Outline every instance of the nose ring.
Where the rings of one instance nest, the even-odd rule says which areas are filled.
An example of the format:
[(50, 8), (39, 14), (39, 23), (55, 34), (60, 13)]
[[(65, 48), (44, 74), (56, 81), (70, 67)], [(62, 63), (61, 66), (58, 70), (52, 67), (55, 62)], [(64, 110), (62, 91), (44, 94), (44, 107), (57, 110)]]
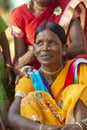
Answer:
[(46, 48), (49, 50), (50, 50), (50, 47)]

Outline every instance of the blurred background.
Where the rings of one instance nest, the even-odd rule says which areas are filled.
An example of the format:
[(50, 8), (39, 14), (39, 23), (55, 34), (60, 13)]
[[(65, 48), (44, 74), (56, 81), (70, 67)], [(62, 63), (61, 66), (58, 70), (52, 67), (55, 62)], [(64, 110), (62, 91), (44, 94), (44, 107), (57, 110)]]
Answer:
[(18, 7), (18, 6), (28, 2), (30, 0), (0, 0), (0, 14), (3, 18), (4, 19), (8, 26), (8, 28), (6, 30), (6, 34), (9, 41), (10, 50), (11, 56), (12, 61), (15, 54), (14, 53), (14, 48), (13, 37), (11, 35), (11, 26), (10, 21), (11, 23), (11, 12), (14, 8)]
[[(8, 29), (6, 30), (6, 34), (9, 41), (10, 50), (11, 54), (11, 57), (12, 61), (15, 54), (14, 53), (14, 48), (13, 37), (11, 35), (11, 26), (10, 21), (11, 23), (10, 19), (11, 21), (11, 12), (14, 8), (18, 7), (18, 6), (23, 4), (29, 2), (29, 0), (0, 0), (0, 14), (3, 18), (7, 24), (8, 25)], [(87, 0), (83, 0), (86, 4), (87, 6)]]

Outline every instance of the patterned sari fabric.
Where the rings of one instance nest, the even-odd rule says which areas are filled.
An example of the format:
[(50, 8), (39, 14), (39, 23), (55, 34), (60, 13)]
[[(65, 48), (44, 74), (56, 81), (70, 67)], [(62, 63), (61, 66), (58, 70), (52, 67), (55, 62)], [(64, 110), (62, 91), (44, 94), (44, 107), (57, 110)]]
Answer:
[[(38, 71), (29, 73), (29, 77), (24, 77), (21, 79), (16, 87), (15, 92), (20, 91), (26, 93), (26, 96), (22, 99), (20, 111), (22, 116), (23, 116), (37, 122), (49, 124), (54, 125), (59, 125), (69, 123), (74, 123), (75, 121), (74, 115), (73, 114), (75, 106), (75, 105), (79, 99), (87, 106), (87, 81), (86, 77), (87, 71), (87, 60), (83, 58), (82, 59), (78, 58), (78, 60), (68, 60), (65, 66), (60, 73), (50, 88), (48, 88), (45, 82), (44, 81), (42, 76)], [(78, 73), (78, 83), (75, 83), (74, 80), (75, 75), (76, 74), (71, 72), (73, 72), (73, 69), (75, 73), (75, 71), (77, 67), (78, 72), (77, 70), (76, 72)], [(70, 77), (73, 78), (73, 83), (70, 79)], [(68, 80), (68, 78), (69, 78), (68, 85), (67, 84), (66, 80)], [(69, 72), (70, 69), (71, 67), (72, 71)], [(78, 66), (76, 66), (74, 68), (74, 64)], [(68, 77), (68, 72), (69, 74), (69, 76)], [(73, 74), (73, 76), (70, 75)], [(78, 61), (78, 65), (77, 63)], [(50, 92), (49, 90), (50, 89)]]
[[(34, 35), (35, 31), (39, 24), (40, 25), (42, 22), (47, 21), (53, 21), (57, 23), (58, 23), (64, 27), (66, 34), (68, 37), (69, 26), (71, 22), (71, 20), (75, 19), (75, 18), (79, 17), (81, 22), (82, 27), (86, 35), (86, 23), (87, 25), (86, 19), (87, 15), (86, 14), (86, 9), (85, 4), (81, 1), (83, 0), (61, 0), (63, 1), (54, 0), (48, 7), (44, 9), (44, 10), (40, 15), (36, 17), (30, 10), (28, 6), (28, 5), (25, 4), (13, 10), (12, 15), (12, 34), (17, 37), (21, 37), (21, 38), (25, 39), (27, 45), (28, 44), (33, 45), (34, 43)], [(76, 11), (74, 10), (76, 10), (79, 5), (80, 10), (81, 10), (80, 12)]]
[[(5, 73), (4, 66), (4, 58), (2, 53), (0, 50), (0, 113), (3, 120), (5, 121), (7, 109), (9, 105), (9, 100), (7, 96), (6, 91), (7, 84), (5, 83), (4, 74)], [(0, 33), (4, 32), (7, 27), (6, 23), (4, 21), (0, 15)]]

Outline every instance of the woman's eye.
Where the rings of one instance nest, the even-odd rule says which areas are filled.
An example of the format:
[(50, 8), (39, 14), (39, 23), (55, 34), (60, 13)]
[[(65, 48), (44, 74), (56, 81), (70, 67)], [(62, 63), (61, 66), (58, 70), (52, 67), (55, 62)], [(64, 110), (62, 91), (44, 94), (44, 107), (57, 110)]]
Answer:
[(36, 45), (41, 46), (43, 43), (40, 41), (36, 43)]
[[(49, 46), (53, 46), (54, 44), (54, 46), (58, 44), (54, 41), (49, 41), (47, 42), (46, 43), (47, 44), (49, 44)], [(45, 42), (41, 41), (36, 42), (36, 45), (39, 46), (43, 46), (45, 44)]]
[(51, 41), (50, 44), (53, 45), (57, 45), (57, 43), (55, 41)]

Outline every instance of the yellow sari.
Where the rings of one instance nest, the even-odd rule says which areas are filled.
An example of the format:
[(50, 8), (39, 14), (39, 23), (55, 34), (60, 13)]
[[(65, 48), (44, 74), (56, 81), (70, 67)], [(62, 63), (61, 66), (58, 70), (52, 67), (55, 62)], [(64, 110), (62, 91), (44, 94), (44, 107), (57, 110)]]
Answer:
[[(84, 101), (84, 96), (87, 100), (87, 92), (86, 93), (87, 86), (87, 81), (86, 77), (87, 71), (87, 66), (86, 64), (82, 64), (81, 63), (78, 75), (79, 73), (79, 83), (77, 84), (72, 84), (68, 86), (64, 89), (64, 84), (68, 70), (72, 62), (73, 61), (68, 61), (66, 65), (60, 73), (51, 87), (51, 91), (53, 96), (50, 94), (44, 91), (36, 91), (34, 90), (34, 86), (31, 80), (32, 79), (28, 77), (24, 77), (21, 79), (16, 87), (16, 91), (21, 91), (25, 93), (26, 93), (26, 97), (25, 97), (22, 99), (20, 111), (22, 116), (23, 116), (37, 122), (44, 123), (52, 125), (59, 125), (67, 123), (71, 123), (75, 122), (74, 116), (73, 113), (75, 106), (75, 105), (79, 99), (86, 105), (87, 105), (87, 101), (85, 99)], [(84, 91), (85, 89), (86, 91)]]

